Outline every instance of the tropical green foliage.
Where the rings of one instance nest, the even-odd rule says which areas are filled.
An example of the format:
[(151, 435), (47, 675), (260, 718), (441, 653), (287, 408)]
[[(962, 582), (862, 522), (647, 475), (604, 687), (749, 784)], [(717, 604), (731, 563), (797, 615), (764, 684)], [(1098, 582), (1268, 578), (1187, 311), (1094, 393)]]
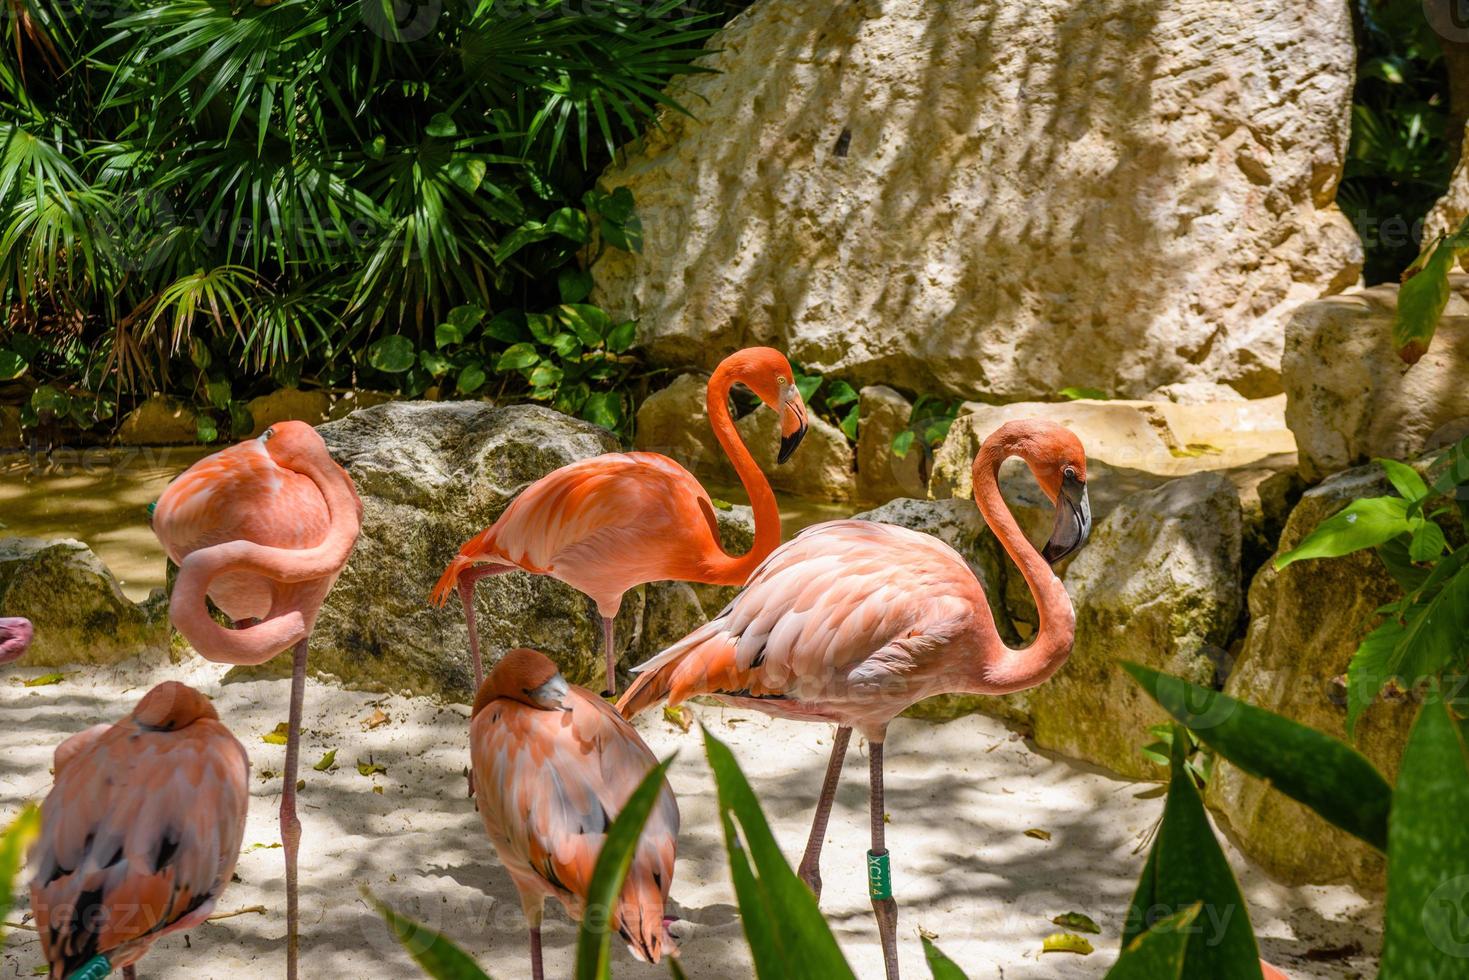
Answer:
[(0, 835), (0, 940), (4, 935), (4, 923), (9, 913), (14, 898), (15, 880), (24, 862), (26, 853), (31, 843), (40, 832), (41, 822), (40, 808), (28, 803)]
[(1402, 598), (1381, 608), (1382, 622), (1363, 639), (1348, 668), (1348, 733), (1353, 733), (1362, 712), (1391, 680), (1407, 690), (1434, 679), (1443, 671), (1469, 669), (1469, 544), (1451, 551), (1441, 523), (1469, 525), (1469, 442), (1468, 438), (1445, 452), (1428, 471), (1434, 477), (1431, 485), (1412, 467), (1390, 460), (1379, 460), (1398, 495), (1358, 499), (1317, 527), (1296, 548), (1276, 558), (1277, 569), (1303, 559), (1341, 556), (1371, 547), (1404, 591)]
[(1469, 216), (1451, 233), (1425, 243), (1424, 249), (1407, 271), (1399, 293), (1394, 325), (1394, 345), (1407, 363), (1416, 363), (1427, 351), (1450, 296), (1449, 275), (1457, 267), (1459, 258), (1469, 253)]
[[(592, 265), (603, 248), (641, 249), (641, 230), (630, 194), (591, 186), (616, 149), (669, 104), (663, 86), (690, 66), (729, 5), (678, 0), (600, 0), (570, 12), (557, 0), (438, 0), (418, 6), (376, 0), (344, 5), (312, 0), (237, 5), (221, 0), (124, 1), (113, 18), (96, 17), (59, 0), (20, 0), (13, 39), (0, 52), (0, 301), (11, 309), (11, 336), (0, 344), (0, 380), (22, 379), (31, 391), (24, 421), (93, 423), (111, 417), (120, 401), (160, 388), (189, 396), (240, 428), (239, 402), (261, 386), (290, 384), (472, 393), (491, 383), (615, 426), (627, 413), (620, 385), (636, 329), (586, 305)], [(520, 342), (537, 345), (537, 356), (506, 354)], [(544, 339), (534, 329), (535, 316), (553, 319)]]
[(1353, 98), (1350, 146), (1337, 200), (1357, 228), (1366, 252), (1364, 276), (1368, 284), (1397, 280), (1419, 252), (1417, 224), (1445, 189), (1451, 175), (1454, 134), (1447, 133), (1448, 86), (1440, 40), (1424, 15), (1423, 0), (1353, 0), (1358, 43), (1357, 81)]

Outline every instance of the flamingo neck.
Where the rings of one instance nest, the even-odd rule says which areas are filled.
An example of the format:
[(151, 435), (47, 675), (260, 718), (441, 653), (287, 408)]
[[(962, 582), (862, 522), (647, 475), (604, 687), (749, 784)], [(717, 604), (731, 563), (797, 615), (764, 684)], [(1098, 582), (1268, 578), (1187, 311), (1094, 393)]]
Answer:
[(974, 689), (980, 693), (998, 694), (1027, 689), (1043, 682), (1058, 670), (1070, 654), (1075, 634), (1075, 615), (1068, 593), (1050, 566), (1029, 542), (1015, 520), (1000, 491), (998, 477), (1001, 464), (1016, 452), (1014, 446), (1004, 443), (994, 445), (986, 443), (973, 463), (973, 483), (975, 500), (985, 521), (1019, 569), (1034, 599), (1038, 614), (1038, 627), (1032, 642), (1024, 648), (1013, 649), (997, 643), (1000, 655), (976, 658), (976, 676), (973, 680)]
[(734, 468), (751, 503), (755, 527), (753, 545), (743, 556), (731, 556), (715, 541), (716, 554), (707, 555), (708, 581), (718, 584), (743, 585), (753, 571), (780, 542), (781, 528), (778, 506), (771, 486), (739, 435), (728, 408), (729, 398), (735, 379), (725, 365), (721, 365), (710, 378), (707, 389), (707, 411), (714, 434)]

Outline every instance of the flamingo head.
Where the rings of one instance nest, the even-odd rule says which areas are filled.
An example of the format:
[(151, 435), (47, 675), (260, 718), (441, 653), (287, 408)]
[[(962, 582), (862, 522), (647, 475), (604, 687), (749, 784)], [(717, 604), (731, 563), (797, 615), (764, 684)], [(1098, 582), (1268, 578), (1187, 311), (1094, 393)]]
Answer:
[(0, 617), (0, 664), (8, 663), (23, 656), (30, 644), (33, 634), (33, 626), (29, 620), (21, 617)]
[(183, 684), (171, 681), (159, 684), (144, 696), (132, 713), (133, 719), (142, 727), (156, 731), (179, 731), (202, 719), (218, 720), (218, 715), (209, 699), (196, 690)]
[(486, 677), (477, 696), (471, 715), (477, 714), (490, 701), (501, 697), (511, 699), (541, 710), (572, 710), (566, 702), (570, 694), (570, 687), (553, 661), (538, 651), (521, 648), (508, 651)]
[(1051, 535), (1042, 551), (1042, 557), (1052, 566), (1071, 555), (1085, 543), (1091, 528), (1091, 515), (1086, 480), (1086, 456), (1080, 441), (1069, 429), (1045, 419), (1024, 419), (1007, 422), (986, 440), (986, 445), (993, 443), (1003, 448), (1004, 454), (1020, 456), (1027, 464), (1042, 490), (1055, 506), (1055, 521)]
[(795, 381), (795, 374), (787, 358), (776, 349), (765, 347), (743, 349), (726, 359), (733, 380), (748, 388), (779, 415), (781, 439), (777, 457), (777, 463), (785, 463), (795, 451), (807, 431), (808, 423), (806, 406)]
[(301, 421), (289, 420), (275, 423), (266, 429), (258, 438), (271, 457), (283, 465), (288, 461), (310, 455), (325, 454), (325, 442), (311, 425)]

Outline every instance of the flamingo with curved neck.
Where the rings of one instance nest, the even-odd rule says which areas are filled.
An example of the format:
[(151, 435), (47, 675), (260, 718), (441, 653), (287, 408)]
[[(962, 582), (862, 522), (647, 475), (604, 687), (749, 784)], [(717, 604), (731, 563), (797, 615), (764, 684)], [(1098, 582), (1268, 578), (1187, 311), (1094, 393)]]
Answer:
[(22, 617), (2, 617), (0, 621), (0, 665), (12, 662), (23, 656), (29, 647), (33, 636), (33, 627), (31, 621)]
[[(257, 439), (248, 440), (200, 460), (167, 487), (152, 513), (152, 528), (179, 569), (170, 602), (170, 618), (177, 629), (205, 659), (228, 664), (261, 664), (294, 647), (287, 744), (280, 817), (286, 864), (287, 904), (287, 976), (296, 979), (299, 946), (297, 869), (301, 829), (296, 810), (296, 786), (308, 640), (326, 596), (345, 565), (360, 530), (362, 508), (349, 475), (332, 460), (320, 435), (306, 423), (290, 421), (273, 426)], [(210, 616), (206, 597), (238, 625), (225, 629)]]
[(482, 577), (519, 570), (553, 577), (592, 597), (602, 621), (607, 690), (616, 691), (613, 623), (625, 591), (644, 583), (667, 580), (739, 585), (780, 542), (780, 520), (774, 492), (736, 430), (727, 405), (734, 385), (746, 386), (780, 415), (781, 443), (777, 461), (786, 461), (806, 431), (806, 411), (787, 358), (771, 348), (749, 348), (726, 357), (707, 382), (707, 405), (711, 426), (749, 496), (755, 519), (754, 543), (744, 555), (732, 556), (723, 549), (712, 500), (688, 470), (666, 456), (651, 452), (610, 453), (569, 464), (532, 483), (520, 493), (493, 525), (466, 541), (438, 581), (430, 598), (441, 607), (457, 588), (465, 612), (476, 691), (485, 678), (474, 612), (474, 584)]
[[(1010, 421), (986, 439), (974, 463), (975, 500), (985, 520), (1022, 573), (1041, 613), (1038, 630), (1029, 646), (1012, 650), (1000, 639), (983, 588), (962, 556), (935, 537), (892, 525), (853, 519), (812, 526), (771, 554), (728, 607), (715, 618), (635, 670), (638, 675), (617, 706), (626, 718), (664, 699), (673, 705), (700, 693), (780, 717), (834, 723), (839, 726), (799, 874), (820, 897), (819, 857), (833, 798), (853, 727), (869, 739), (872, 846), (868, 863), (886, 880), (882, 753), (887, 725), (904, 709), (923, 698), (946, 693), (1004, 694), (1033, 687), (1050, 678), (1068, 658), (1076, 631), (1073, 605), (1051, 567), (1083, 545), (1090, 528), (1085, 455), (1077, 438), (1065, 428), (1043, 420)], [(1023, 459), (1056, 509), (1055, 527), (1044, 549), (1038, 553), (1026, 539), (999, 493), (999, 464), (1014, 455)], [(896, 905), (886, 888), (874, 891), (873, 899), (889, 980), (897, 980)]]

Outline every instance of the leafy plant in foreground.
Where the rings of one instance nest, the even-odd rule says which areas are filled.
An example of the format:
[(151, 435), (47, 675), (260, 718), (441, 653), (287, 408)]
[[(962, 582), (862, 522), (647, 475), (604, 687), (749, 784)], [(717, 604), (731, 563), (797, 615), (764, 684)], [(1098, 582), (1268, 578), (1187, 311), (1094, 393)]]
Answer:
[(1399, 291), (1393, 331), (1394, 345), (1402, 359), (1409, 364), (1416, 363), (1427, 351), (1450, 296), (1449, 275), (1457, 267), (1459, 258), (1469, 253), (1469, 215), (1453, 232), (1426, 243), (1419, 256), (1406, 271)]
[(23, 864), (28, 848), (41, 829), (41, 816), (40, 807), (28, 803), (0, 835), (0, 940), (4, 935), (4, 923), (12, 906), (14, 895), (15, 879)]

